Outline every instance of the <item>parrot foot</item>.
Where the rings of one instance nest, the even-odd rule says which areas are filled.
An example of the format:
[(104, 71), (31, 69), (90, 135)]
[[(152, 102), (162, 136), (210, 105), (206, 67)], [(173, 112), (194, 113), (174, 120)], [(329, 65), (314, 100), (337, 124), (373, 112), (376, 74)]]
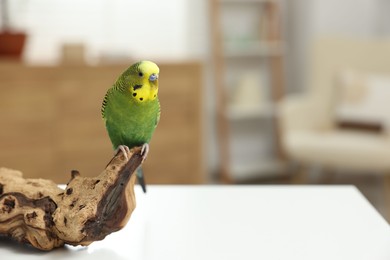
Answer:
[(116, 149), (114, 154), (116, 154), (120, 151), (118, 150), (122, 151), (123, 154), (126, 160), (129, 160), (128, 155), (128, 154), (130, 151), (129, 147), (125, 145), (119, 145), (117, 149)]
[(143, 160), (144, 161), (145, 161), (149, 152), (149, 145), (150, 144), (146, 143), (142, 145), (141, 153)]

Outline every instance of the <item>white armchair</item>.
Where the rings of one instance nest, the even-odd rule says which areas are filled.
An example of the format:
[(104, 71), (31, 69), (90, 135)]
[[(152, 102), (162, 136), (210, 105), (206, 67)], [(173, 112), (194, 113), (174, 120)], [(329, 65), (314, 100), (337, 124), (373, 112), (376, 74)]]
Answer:
[[(383, 120), (379, 123), (376, 117), (374, 122), (380, 124), (384, 130), (378, 132), (361, 131), (353, 129), (342, 129), (337, 126), (337, 108), (341, 93), (337, 79), (343, 70), (352, 70), (369, 74), (374, 73), (382, 75), (387, 75), (390, 89), (390, 41), (361, 41), (341, 39), (328, 39), (319, 40), (314, 44), (310, 58), (310, 69), (308, 75), (308, 89), (306, 94), (286, 97), (280, 104), (280, 117), (282, 146), (286, 154), (291, 160), (303, 165), (317, 165), (330, 169), (344, 169), (356, 172), (384, 174), (387, 208), (390, 208), (390, 150), (389, 121)], [(390, 119), (390, 95), (387, 100), (387, 104), (380, 104), (388, 109), (381, 109), (382, 114), (388, 114)], [(361, 95), (367, 95), (367, 90), (364, 90)], [(366, 119), (371, 123), (369, 114)], [(387, 214), (390, 218), (390, 209)]]

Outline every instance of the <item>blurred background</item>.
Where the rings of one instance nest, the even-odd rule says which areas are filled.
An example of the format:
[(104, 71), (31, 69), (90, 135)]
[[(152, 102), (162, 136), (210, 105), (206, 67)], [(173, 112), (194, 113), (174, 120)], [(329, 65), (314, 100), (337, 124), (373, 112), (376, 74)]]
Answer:
[(71, 170), (77, 169), (85, 176), (97, 176), (113, 154), (100, 114), (101, 103), (105, 93), (124, 69), (137, 60), (151, 59), (160, 65), (160, 99), (163, 115), (151, 143), (151, 151), (144, 166), (147, 183), (155, 184), (355, 184), (379, 211), (390, 221), (390, 138), (388, 131), (390, 116), (390, 2), (386, 0), (186, 0), (11, 0), (1, 0), (0, 53), (0, 166), (21, 170), (28, 178), (48, 178), (60, 183), (67, 183)]

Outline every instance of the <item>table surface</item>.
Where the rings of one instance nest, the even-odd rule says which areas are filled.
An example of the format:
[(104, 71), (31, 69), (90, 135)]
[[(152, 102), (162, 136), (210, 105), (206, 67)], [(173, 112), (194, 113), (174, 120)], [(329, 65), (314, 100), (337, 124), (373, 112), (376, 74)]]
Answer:
[(137, 206), (129, 222), (125, 228), (108, 236), (102, 241), (95, 242), (87, 247), (76, 247), (68, 246), (48, 252), (42, 252), (13, 242), (6, 238), (0, 238), (0, 259), (91, 259), (95, 260), (106, 259), (110, 260), (139, 259), (274, 259), (361, 259), (390, 260), (390, 228), (387, 223), (355, 187), (351, 186), (178, 186), (149, 186), (146, 195), (136, 186)]

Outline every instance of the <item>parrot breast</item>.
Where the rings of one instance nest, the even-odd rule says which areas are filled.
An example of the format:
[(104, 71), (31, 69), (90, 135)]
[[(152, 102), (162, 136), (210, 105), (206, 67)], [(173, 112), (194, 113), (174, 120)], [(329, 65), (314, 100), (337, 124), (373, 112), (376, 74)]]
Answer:
[(107, 99), (104, 117), (108, 134), (115, 150), (120, 145), (125, 145), (131, 148), (135, 146), (139, 146), (150, 142), (152, 136), (157, 124), (159, 118), (160, 108), (159, 102), (157, 97), (151, 100), (145, 100), (142, 102), (138, 102), (134, 99), (128, 97), (122, 93), (112, 93)]

